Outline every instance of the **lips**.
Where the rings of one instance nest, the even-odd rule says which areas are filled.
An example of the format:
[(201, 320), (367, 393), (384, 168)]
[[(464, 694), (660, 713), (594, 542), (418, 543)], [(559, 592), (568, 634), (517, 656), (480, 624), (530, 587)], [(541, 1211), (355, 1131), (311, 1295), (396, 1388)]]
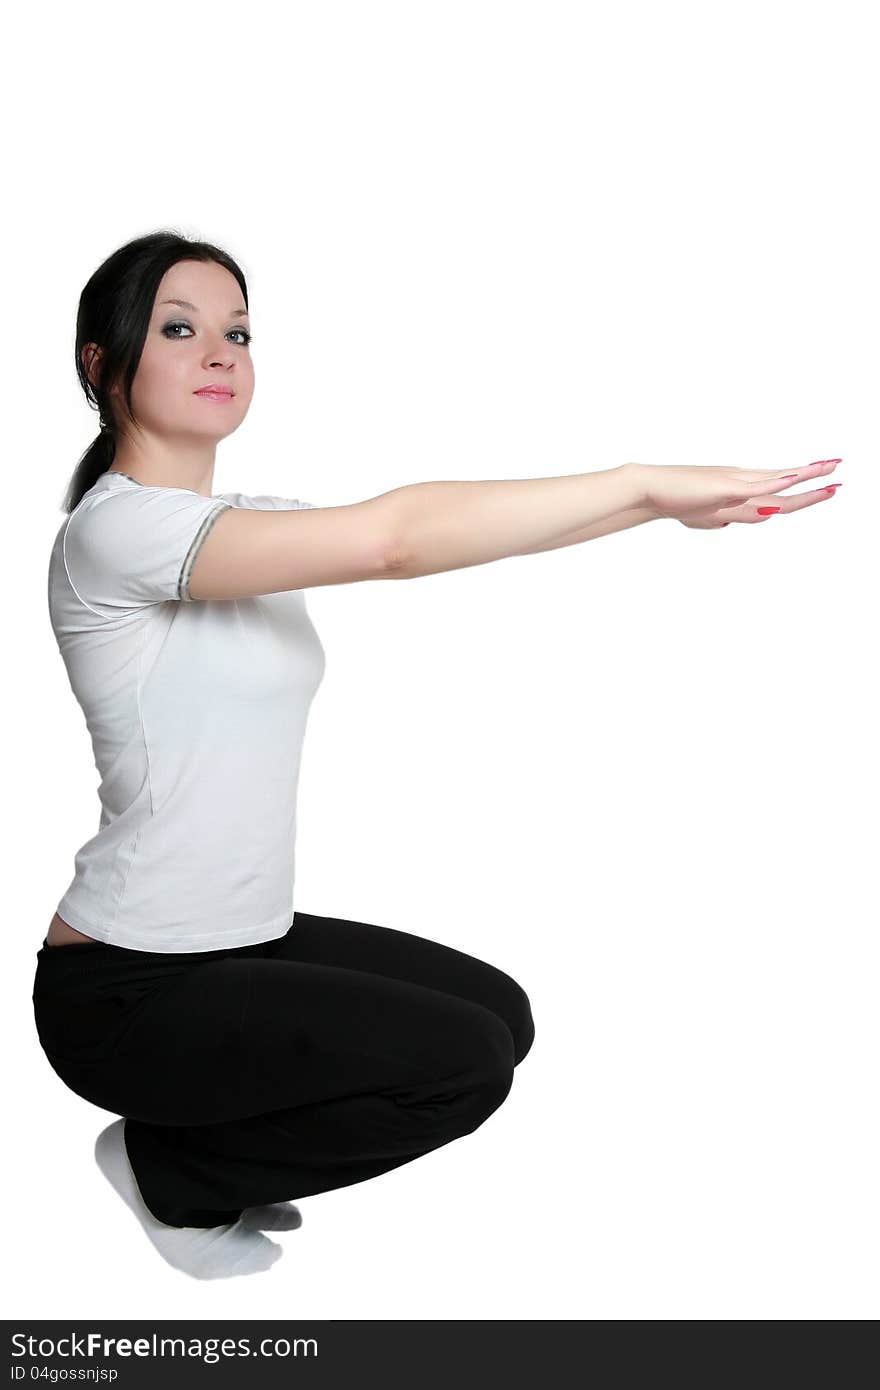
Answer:
[(194, 394), (207, 395), (218, 395), (233, 396), (234, 394), (231, 388), (218, 386), (207, 386), (194, 392)]

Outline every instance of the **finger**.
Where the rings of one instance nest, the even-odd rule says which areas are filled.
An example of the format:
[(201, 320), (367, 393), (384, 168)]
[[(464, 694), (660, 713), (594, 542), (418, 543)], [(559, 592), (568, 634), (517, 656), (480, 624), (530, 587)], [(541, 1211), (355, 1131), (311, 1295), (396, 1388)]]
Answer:
[(719, 512), (719, 516), (725, 518), (721, 524), (725, 525), (732, 521), (751, 524), (763, 523), (774, 516), (793, 512), (829, 499), (835, 492), (823, 488), (791, 496), (761, 496), (761, 506), (778, 505), (778, 512), (763, 514), (757, 511), (756, 506), (748, 503), (737, 507), (726, 508)]
[(819, 461), (809, 464), (798, 470), (793, 478), (787, 475), (786, 482), (787, 487), (793, 486), (795, 482), (807, 481), (826, 476), (834, 472), (841, 459), (829, 459)]
[(831, 468), (825, 469), (811, 466), (810, 470), (803, 470), (793, 475), (773, 476), (755, 480), (745, 479), (731, 487), (731, 493), (738, 502), (746, 501), (750, 497), (759, 497), (765, 502), (769, 495), (774, 494), (782, 488), (792, 487), (797, 482), (807, 480), (811, 477), (822, 476), (824, 472), (831, 472)]
[(798, 481), (807, 480), (833, 472), (842, 459), (829, 459), (814, 462), (796, 470), (789, 469), (786, 473), (771, 472), (767, 470), (735, 470), (735, 476), (752, 481), (762, 481), (769, 478), (779, 481), (786, 480), (791, 485)]
[(774, 499), (762, 498), (762, 504), (776, 502), (780, 508), (780, 514), (793, 512), (826, 500), (834, 495), (833, 491), (824, 488), (791, 496), (780, 496)]

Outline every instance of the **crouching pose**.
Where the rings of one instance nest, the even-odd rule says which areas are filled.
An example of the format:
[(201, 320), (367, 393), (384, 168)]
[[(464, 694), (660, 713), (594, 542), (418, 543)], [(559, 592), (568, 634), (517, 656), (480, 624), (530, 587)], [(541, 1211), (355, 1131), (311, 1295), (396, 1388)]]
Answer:
[(519, 983), (492, 964), (412, 933), (293, 909), (298, 774), (309, 707), (324, 673), (324, 650), (305, 607), (304, 591), (322, 585), (411, 578), (579, 543), (664, 517), (701, 530), (756, 523), (827, 499), (828, 488), (783, 496), (796, 481), (824, 478), (841, 460), (824, 460), (792, 472), (625, 464), (600, 472), (525, 480), (415, 483), (351, 505), (324, 507), (296, 499), (212, 492), (216, 445), (243, 423), (254, 389), (246, 282), (238, 265), (218, 247), (161, 231), (121, 247), (95, 272), (81, 293), (75, 363), (88, 401), (100, 411), (101, 430), (74, 473), (49, 565), (50, 617), (72, 689), (84, 712), (100, 777), (101, 826), (75, 855), (75, 870), (37, 955), (33, 1000), (38, 1038), (55, 1073), (77, 1094), (118, 1116), (96, 1141), (97, 1162), (166, 1261), (196, 1278), (228, 1277), (267, 1269), (282, 1251), (264, 1232), (300, 1225), (294, 1200), (376, 1177), (477, 1129), (504, 1101), (535, 1036), (530, 1000)]

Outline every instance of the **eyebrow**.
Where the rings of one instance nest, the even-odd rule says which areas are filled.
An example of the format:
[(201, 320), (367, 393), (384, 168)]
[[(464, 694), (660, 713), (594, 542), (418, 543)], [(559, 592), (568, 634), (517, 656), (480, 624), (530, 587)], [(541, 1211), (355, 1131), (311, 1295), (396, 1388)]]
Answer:
[[(167, 304), (174, 304), (197, 313), (199, 312), (198, 307), (187, 301), (179, 299), (168, 299), (160, 303)], [(248, 310), (244, 309), (237, 309), (230, 312), (230, 316), (248, 316)]]

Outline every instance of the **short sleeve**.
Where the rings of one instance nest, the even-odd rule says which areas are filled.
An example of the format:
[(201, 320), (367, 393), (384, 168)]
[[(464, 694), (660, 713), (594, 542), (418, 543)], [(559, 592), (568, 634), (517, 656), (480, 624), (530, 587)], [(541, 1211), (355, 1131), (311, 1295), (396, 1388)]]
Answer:
[(247, 509), (276, 510), (315, 509), (317, 505), (309, 502), (296, 499), (290, 499), (268, 495), (250, 496), (236, 492), (230, 492), (216, 495), (228, 501), (233, 506)]
[(189, 580), (195, 560), (216, 519), (232, 505), (221, 496), (206, 497), (188, 489), (142, 486), (130, 490), (101, 493), (71, 514), (64, 539), (64, 561), (70, 583), (82, 602), (103, 617), (168, 600), (190, 601)]

